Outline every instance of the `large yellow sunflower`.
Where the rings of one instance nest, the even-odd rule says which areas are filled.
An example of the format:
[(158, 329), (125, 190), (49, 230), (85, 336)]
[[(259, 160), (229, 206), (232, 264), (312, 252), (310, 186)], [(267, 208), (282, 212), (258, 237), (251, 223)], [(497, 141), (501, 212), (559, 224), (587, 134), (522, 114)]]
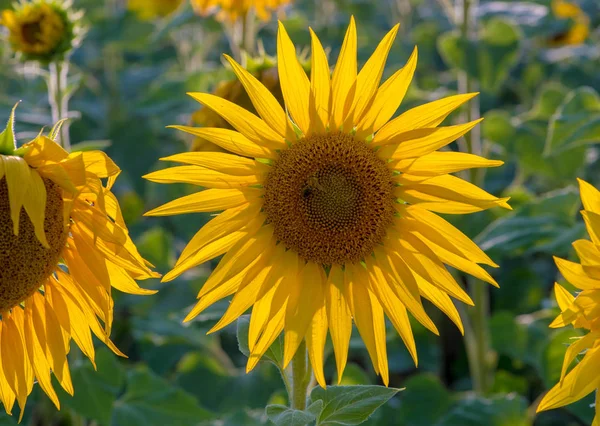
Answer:
[(503, 163), (464, 153), (438, 151), (467, 132), (479, 122), (437, 127), (449, 114), (476, 94), (454, 96), (411, 109), (390, 122), (410, 83), (417, 61), (416, 49), (405, 66), (379, 86), (388, 53), (397, 32), (397, 26), (388, 33), (358, 74), (357, 69), (357, 40), (355, 22), (351, 21), (332, 77), (324, 49), (313, 31), (311, 77), (307, 76), (295, 54), (295, 48), (282, 23), (279, 27), (277, 48), (279, 76), (285, 104), (285, 110), (261, 83), (232, 59), (227, 58), (245, 88), (259, 116), (214, 95), (192, 92), (191, 96), (223, 117), (237, 130), (173, 126), (208, 140), (232, 153), (184, 153), (162, 159), (187, 164), (149, 174), (145, 178), (158, 183), (184, 182), (209, 188), (152, 210), (148, 215), (161, 216), (200, 212), (223, 211), (200, 230), (182, 253), (174, 269), (163, 280), (170, 281), (189, 269), (220, 255), (225, 255), (200, 291), (198, 303), (187, 316), (188, 322), (217, 300), (234, 295), (227, 312), (211, 331), (222, 329), (252, 307), (249, 335), (250, 358), (246, 369), (251, 370), (277, 336), (284, 330), (284, 361), (287, 366), (304, 338), (317, 380), (324, 387), (323, 350), (328, 329), (332, 338), (340, 378), (345, 367), (353, 318), (377, 371), (388, 384), (384, 313), (389, 317), (416, 362), (417, 354), (407, 311), (434, 333), (439, 332), (422, 305), (422, 296), (438, 306), (462, 329), (461, 320), (450, 296), (472, 305), (471, 299), (445, 268), (445, 263), (495, 285), (495, 281), (478, 263), (496, 266), (471, 240), (435, 213), (471, 213), (497, 206), (509, 208), (506, 202), (449, 173), (474, 167), (493, 167)]
[[(65, 391), (72, 394), (73, 390), (67, 359), (72, 339), (93, 363), (94, 349), (91, 332), (118, 355), (123, 355), (109, 339), (113, 317), (113, 300), (110, 294), (113, 288), (132, 294), (151, 294), (155, 291), (141, 289), (134, 280), (157, 277), (138, 253), (129, 236), (116, 198), (110, 189), (119, 172), (118, 168), (104, 153), (97, 151), (68, 153), (52, 140), (42, 135), (15, 151), (11, 120), (7, 128), (0, 136), (0, 389), (0, 398), (7, 413), (11, 413), (16, 398), (22, 413), (35, 380), (58, 408), (60, 403), (51, 382), (51, 371)], [(108, 184), (104, 187), (101, 178), (108, 178)]]
[[(560, 382), (546, 394), (538, 407), (538, 412), (564, 406), (577, 401), (596, 390), (596, 415), (592, 426), (600, 426), (600, 354), (600, 191), (585, 181), (579, 180), (581, 197), (584, 209), (582, 213), (591, 240), (579, 240), (574, 242), (573, 246), (580, 260), (580, 264), (563, 259), (555, 258), (559, 271), (567, 281), (580, 291), (574, 298), (564, 287), (555, 283), (555, 295), (562, 313), (549, 326), (556, 328), (571, 325), (588, 331), (588, 333), (571, 344), (567, 350), (563, 365)], [(567, 373), (569, 367), (581, 353), (581, 360)]]
[(264, 21), (269, 21), (272, 11), (278, 8), (293, 2), (293, 0), (191, 0), (192, 5), (197, 12), (202, 15), (206, 15), (211, 13), (216, 10), (218, 14), (219, 19), (227, 20), (233, 22), (246, 16), (250, 10), (254, 10), (258, 18)]

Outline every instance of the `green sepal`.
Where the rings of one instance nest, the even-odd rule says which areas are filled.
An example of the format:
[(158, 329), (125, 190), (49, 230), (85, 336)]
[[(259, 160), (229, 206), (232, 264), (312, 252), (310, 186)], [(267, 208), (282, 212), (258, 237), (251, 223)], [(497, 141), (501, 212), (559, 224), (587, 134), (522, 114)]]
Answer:
[(18, 106), (18, 102), (16, 103), (12, 110), (6, 127), (2, 133), (0, 133), (0, 155), (13, 155), (16, 148), (16, 140), (14, 132), (14, 118), (16, 107)]

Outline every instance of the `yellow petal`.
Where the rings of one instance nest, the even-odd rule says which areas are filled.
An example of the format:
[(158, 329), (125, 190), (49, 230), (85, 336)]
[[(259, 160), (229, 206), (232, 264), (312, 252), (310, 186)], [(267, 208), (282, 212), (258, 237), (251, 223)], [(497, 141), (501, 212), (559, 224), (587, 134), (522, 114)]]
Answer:
[(245, 109), (231, 102), (217, 96), (203, 93), (187, 93), (193, 98), (218, 114), (239, 132), (251, 141), (258, 145), (267, 147), (272, 149), (285, 148), (284, 138), (278, 134), (261, 119)]
[(591, 211), (584, 210), (580, 212), (584, 220), (588, 233), (594, 244), (600, 245), (600, 214), (595, 213)]
[(120, 169), (103, 151), (86, 151), (81, 153), (85, 167), (86, 172), (92, 173), (101, 178), (105, 178), (117, 175), (120, 173)]
[(326, 309), (328, 316), (329, 332), (331, 336), (337, 367), (338, 385), (341, 380), (347, 362), (349, 346), (352, 330), (352, 317), (344, 291), (344, 273), (339, 265), (333, 265), (330, 272), (326, 286)]
[(259, 168), (254, 160), (236, 155), (218, 152), (187, 152), (161, 158), (161, 161), (169, 161), (193, 165), (231, 175), (238, 175), (242, 176), (256, 174)]
[(377, 152), (380, 158), (387, 160), (391, 159), (400, 160), (410, 158), (420, 157), (431, 153), (449, 144), (465, 134), (483, 120), (479, 119), (468, 123), (451, 126), (435, 128), (422, 128), (411, 130), (396, 134), (390, 141)]
[(321, 304), (314, 315), (306, 333), (306, 344), (309, 357), (315, 377), (320, 386), (324, 388), (326, 387), (326, 381), (324, 376), (323, 365), (324, 361), (323, 357), (328, 329), (327, 316), (323, 299), (320, 299)]
[(474, 262), (488, 265), (494, 267), (498, 267), (470, 238), (444, 219), (434, 213), (428, 211), (419, 207), (417, 204), (413, 206), (409, 206), (399, 213), (402, 215), (406, 215), (414, 221), (408, 221), (408, 226), (412, 226), (414, 230), (421, 234), (425, 238), (446, 249), (464, 257)]
[(7, 185), (13, 231), (15, 235), (18, 235), (19, 229), (19, 220), (20, 214), (31, 180), (31, 176), (28, 164), (22, 158), (15, 156), (0, 156), (0, 161), (4, 162), (5, 176)]
[(373, 146), (379, 146), (391, 143), (395, 139), (397, 135), (421, 128), (432, 128), (436, 127), (452, 112), (466, 102), (479, 94), (477, 93), (468, 93), (459, 95), (451, 96), (413, 108), (407, 111), (385, 125), (375, 136), (372, 142)]
[(350, 112), (350, 114), (346, 117), (344, 126), (346, 130), (351, 130), (362, 115), (366, 109), (370, 107), (376, 94), (384, 69), (387, 59), (389, 51), (394, 41), (400, 25), (396, 24), (384, 37), (379, 44), (372, 55), (367, 61), (357, 76), (356, 83), (356, 92)]
[[(3, 369), (1, 359), (0, 361), (0, 400), (3, 404), (5, 410), (8, 415), (12, 415), (12, 409), (14, 405), (15, 399), (15, 394), (6, 379), (7, 375)], [(2, 321), (0, 321), (0, 355), (1, 353), (1, 342), (3, 333), (2, 332)]]
[(499, 206), (510, 210), (511, 208), (507, 203), (508, 198), (498, 198), (488, 193), (484, 190), (464, 180), (452, 175), (443, 175), (430, 178), (422, 182), (400, 186), (393, 192), (397, 197), (412, 204), (420, 204), (422, 208), (440, 213), (448, 213), (452, 214), (467, 213), (484, 210), (497, 206)]
[(422, 295), (431, 302), (443, 312), (455, 323), (462, 335), (464, 335), (464, 327), (461, 320), (459, 312), (449, 296), (443, 291), (429, 283), (429, 282), (418, 275), (414, 275), (417, 281)]
[(223, 189), (227, 189), (245, 187), (252, 185), (256, 185), (262, 182), (262, 177), (257, 175), (232, 175), (196, 166), (177, 166), (146, 174), (143, 178), (153, 182), (166, 184), (177, 183), (186, 183), (200, 186), (208, 188)]
[(406, 65), (391, 76), (378, 90), (373, 102), (369, 107), (365, 109), (357, 125), (356, 136), (357, 139), (364, 139), (377, 131), (390, 120), (400, 105), (412, 80), (417, 64), (417, 49), (416, 46)]
[(310, 29), (312, 51), (311, 68), (311, 93), (310, 100), (311, 128), (308, 132), (324, 132), (327, 128), (329, 124), (331, 89), (330, 69), (327, 56), (322, 46), (320, 41), (312, 29)]
[(342, 125), (352, 105), (356, 88), (357, 66), (357, 38), (355, 21), (352, 15), (340, 52), (332, 78), (332, 95), (330, 125), (330, 129), (335, 130), (339, 129)]
[(555, 262), (560, 272), (567, 281), (576, 287), (583, 290), (600, 289), (600, 280), (590, 277), (583, 269), (582, 265), (577, 263), (556, 257), (554, 257)]
[(290, 293), (286, 311), (285, 322), (284, 351), (284, 369), (289, 364), (306, 334), (309, 326), (317, 310), (323, 306), (324, 302), (324, 272), (322, 267), (312, 262), (308, 262), (301, 270), (297, 279), (289, 282), (289, 293)]
[(286, 114), (273, 94), (257, 79), (250, 73), (239, 65), (234, 59), (227, 55), (224, 55), (232, 67), (233, 70), (244, 87), (254, 107), (263, 120), (274, 130), (281, 136), (285, 138), (288, 127)]
[(285, 307), (284, 303), (268, 322), (261, 336), (254, 349), (249, 356), (246, 368), (247, 373), (251, 371), (258, 363), (260, 359), (269, 348), (274, 341), (281, 333), (284, 327)]
[(226, 150), (242, 156), (258, 158), (265, 158), (274, 159), (277, 155), (274, 150), (258, 143), (253, 142), (245, 136), (238, 132), (233, 130), (217, 128), (201, 128), (185, 126), (168, 126), (205, 139)]
[(180, 198), (145, 213), (145, 216), (163, 216), (176, 215), (188, 213), (207, 212), (230, 209), (245, 204), (261, 195), (262, 190), (254, 189), (208, 189), (203, 191)]
[(451, 151), (436, 151), (420, 157), (400, 160), (390, 164), (390, 167), (397, 171), (417, 176), (434, 176), (451, 173), (473, 168), (488, 167), (498, 167), (505, 163), (499, 160), (489, 160), (485, 158), (471, 154)]
[(289, 112), (295, 123), (305, 135), (308, 133), (311, 124), (310, 119), (309, 106), (310, 84), (309, 80), (305, 72), (297, 58), (295, 47), (281, 22), (279, 22), (277, 42), (277, 57), (279, 77), (281, 84), (282, 93), (285, 100), (285, 104)]
[(49, 248), (44, 229), (45, 214), (47, 194), (43, 180), (34, 169), (29, 169), (30, 175), (29, 185), (23, 201), (23, 206), (33, 225), (35, 230), (35, 234), (37, 238), (45, 248)]
[(593, 186), (587, 182), (583, 180), (578, 178), (581, 199), (585, 210), (590, 211), (594, 213), (600, 214), (600, 191)]
[(565, 378), (568, 368), (575, 358), (591, 347), (593, 347), (596, 341), (600, 336), (600, 331), (594, 331), (596, 332), (591, 332), (584, 336), (576, 339), (574, 343), (570, 344), (565, 354), (564, 360), (561, 372), (561, 382)]

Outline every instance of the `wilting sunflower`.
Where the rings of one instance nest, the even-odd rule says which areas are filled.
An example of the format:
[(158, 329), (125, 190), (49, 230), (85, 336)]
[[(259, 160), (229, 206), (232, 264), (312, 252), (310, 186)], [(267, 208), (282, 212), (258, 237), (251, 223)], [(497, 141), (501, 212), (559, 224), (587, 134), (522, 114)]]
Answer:
[[(72, 339), (94, 364), (94, 349), (91, 332), (118, 355), (123, 355), (109, 339), (113, 318), (113, 300), (111, 294), (113, 288), (132, 294), (151, 294), (155, 291), (141, 289), (134, 280), (157, 277), (138, 253), (128, 234), (117, 200), (110, 189), (120, 170), (104, 153), (96, 151), (68, 153), (48, 137), (40, 136), (15, 151), (11, 120), (7, 128), (0, 136), (0, 384), (0, 398), (7, 413), (11, 413), (16, 398), (22, 413), (35, 380), (59, 409), (59, 401), (51, 381), (51, 371), (66, 392), (74, 394), (67, 359)], [(108, 178), (106, 187), (101, 178)]]
[(9, 31), (9, 41), (14, 51), (23, 55), (25, 59), (38, 60), (44, 62), (59, 60), (78, 43), (78, 36), (81, 32), (79, 21), (80, 14), (72, 12), (70, 1), (44, 0), (32, 0), (15, 3), (15, 10), (4, 10), (0, 16), (0, 24), (6, 26)]
[(264, 21), (268, 21), (271, 16), (271, 12), (285, 5), (292, 3), (294, 0), (190, 0), (196, 12), (204, 16), (218, 10), (218, 19), (227, 20), (233, 22), (245, 17), (252, 9), (256, 14), (258, 18)]
[(558, 19), (572, 20), (571, 26), (565, 31), (557, 34), (549, 40), (549, 44), (553, 46), (578, 45), (584, 43), (590, 33), (590, 17), (574, 2), (562, 0), (553, 0), (551, 6), (553, 14)]
[[(545, 395), (538, 408), (538, 412), (571, 404), (596, 391), (596, 415), (592, 426), (600, 426), (600, 354), (600, 192), (587, 182), (579, 180), (581, 197), (584, 209), (582, 213), (591, 240), (577, 240), (572, 244), (580, 260), (579, 264), (561, 258), (554, 258), (559, 270), (567, 281), (580, 291), (574, 297), (563, 287), (556, 282), (555, 292), (561, 313), (549, 326), (556, 328), (571, 325), (588, 331), (588, 333), (571, 344), (567, 350), (563, 365), (560, 382)], [(581, 353), (581, 360), (567, 373), (568, 368)]]
[(151, 20), (169, 15), (177, 9), (184, 0), (128, 0), (127, 6), (129, 10), (133, 11), (141, 20)]
[(357, 41), (355, 23), (351, 21), (332, 77), (326, 55), (317, 36), (312, 32), (312, 62), (310, 80), (295, 55), (295, 47), (280, 23), (277, 46), (278, 68), (285, 110), (261, 83), (232, 59), (227, 58), (247, 91), (259, 116), (214, 95), (191, 92), (191, 96), (223, 117), (236, 129), (173, 127), (207, 139), (232, 153), (184, 153), (162, 159), (188, 164), (147, 174), (147, 180), (163, 183), (185, 182), (209, 189), (171, 202), (146, 214), (160, 216), (199, 212), (224, 211), (204, 226), (184, 249), (174, 269), (163, 278), (170, 282), (188, 269), (225, 254), (199, 293), (199, 301), (186, 318), (187, 322), (218, 300), (234, 294), (227, 312), (211, 331), (222, 329), (252, 307), (248, 344), (251, 352), (246, 369), (252, 369), (277, 336), (284, 330), (284, 362), (287, 366), (304, 338), (317, 380), (324, 387), (323, 352), (328, 329), (332, 338), (340, 378), (345, 367), (353, 318), (377, 371), (388, 384), (388, 371), (384, 314), (389, 317), (416, 362), (417, 355), (408, 312), (434, 333), (439, 332), (422, 305), (422, 296), (438, 306), (462, 329), (461, 320), (450, 296), (472, 305), (471, 299), (445, 268), (445, 263), (490, 283), (497, 284), (478, 263), (496, 266), (471, 240), (435, 213), (471, 213), (497, 206), (509, 208), (506, 202), (449, 173), (474, 167), (493, 167), (503, 163), (468, 154), (436, 151), (468, 132), (479, 120), (465, 124), (437, 127), (449, 114), (476, 94), (453, 96), (412, 109), (390, 121), (410, 83), (417, 61), (416, 49), (406, 65), (379, 87), (386, 59), (398, 27), (388, 33), (359, 73), (357, 69)]

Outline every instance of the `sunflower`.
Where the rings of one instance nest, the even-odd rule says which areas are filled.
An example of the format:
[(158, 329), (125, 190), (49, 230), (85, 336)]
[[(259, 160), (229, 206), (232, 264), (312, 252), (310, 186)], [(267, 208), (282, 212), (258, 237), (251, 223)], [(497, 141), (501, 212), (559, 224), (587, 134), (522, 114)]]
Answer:
[(554, 16), (559, 19), (569, 19), (573, 21), (569, 29), (554, 36), (548, 43), (553, 46), (578, 45), (584, 43), (590, 33), (590, 18), (576, 3), (563, 0), (553, 0), (551, 4), (552, 11)]
[(79, 16), (70, 9), (70, 2), (60, 2), (53, 0), (32, 0), (15, 3), (15, 10), (3, 10), (0, 16), (0, 24), (6, 26), (9, 31), (9, 41), (14, 51), (23, 55), (26, 59), (37, 60), (44, 62), (61, 59), (65, 54), (73, 48), (78, 41), (78, 35), (82, 32), (78, 22)]
[(147, 213), (151, 217), (222, 210), (194, 236), (163, 281), (171, 281), (187, 270), (221, 255), (225, 255), (200, 290), (198, 302), (184, 320), (189, 321), (217, 300), (234, 295), (227, 311), (211, 332), (224, 328), (252, 306), (248, 345), (251, 351), (246, 370), (251, 370), (279, 334), (284, 331), (284, 365), (289, 363), (304, 338), (317, 381), (324, 387), (323, 354), (328, 329), (331, 335), (340, 379), (345, 366), (353, 319), (377, 371), (388, 384), (388, 370), (384, 314), (389, 317), (416, 362), (417, 355), (408, 312), (434, 333), (439, 332), (422, 305), (422, 297), (434, 303), (462, 329), (461, 320), (450, 296), (472, 305), (470, 298), (443, 265), (447, 264), (495, 285), (495, 281), (478, 263), (496, 266), (469, 238), (434, 213), (472, 213), (496, 206), (509, 207), (506, 202), (449, 173), (474, 167), (493, 167), (503, 163), (468, 154), (437, 151), (471, 130), (479, 121), (452, 126), (437, 127), (453, 111), (476, 94), (457, 95), (417, 107), (390, 121), (409, 85), (417, 63), (416, 48), (406, 65), (379, 86), (387, 56), (398, 29), (397, 25), (385, 37), (358, 74), (356, 26), (352, 18), (332, 77), (325, 52), (317, 36), (312, 32), (311, 76), (306, 76), (285, 28), (280, 22), (277, 42), (278, 70), (286, 108), (282, 108), (272, 94), (234, 60), (227, 57), (254, 105), (259, 117), (226, 100), (210, 94), (193, 93), (189, 95), (227, 120), (237, 130), (172, 126), (207, 139), (231, 153), (183, 153), (162, 159), (187, 164), (154, 172), (144, 177), (152, 182), (195, 184), (209, 189), (170, 202)]
[[(74, 394), (67, 358), (72, 339), (84, 353), (94, 364), (94, 349), (91, 332), (118, 355), (124, 356), (109, 339), (113, 318), (112, 287), (130, 294), (151, 294), (155, 291), (141, 289), (134, 280), (157, 277), (138, 253), (128, 234), (117, 200), (110, 189), (119, 172), (118, 168), (104, 153), (97, 151), (68, 153), (52, 140), (42, 135), (15, 151), (11, 117), (8, 128), (0, 135), (0, 266), (0, 398), (6, 411), (10, 415), (16, 399), (23, 415), (27, 399), (36, 380), (56, 406), (60, 407), (58, 397), (52, 385), (51, 371), (66, 392)], [(103, 177), (108, 179), (105, 187), (102, 182)]]
[(142, 20), (152, 20), (161, 17), (166, 17), (176, 10), (184, 0), (128, 0), (127, 8), (132, 11)]
[(191, 0), (192, 5), (197, 13), (204, 16), (218, 10), (218, 18), (222, 20), (227, 20), (233, 22), (245, 17), (252, 10), (256, 13), (257, 17), (263, 21), (269, 21), (272, 11), (293, 2), (293, 0)]
[[(538, 407), (538, 412), (564, 406), (579, 400), (596, 390), (596, 415), (592, 426), (600, 426), (600, 354), (600, 191), (585, 181), (579, 180), (581, 197), (584, 209), (581, 213), (592, 241), (582, 239), (574, 242), (573, 246), (580, 260), (578, 263), (559, 258), (555, 258), (558, 269), (566, 280), (580, 291), (574, 298), (562, 285), (555, 283), (555, 294), (561, 313), (549, 326), (556, 328), (571, 325), (588, 331), (588, 333), (571, 344), (567, 350), (563, 364), (560, 382), (546, 394)], [(569, 367), (579, 354), (583, 354), (580, 362), (567, 373)]]

